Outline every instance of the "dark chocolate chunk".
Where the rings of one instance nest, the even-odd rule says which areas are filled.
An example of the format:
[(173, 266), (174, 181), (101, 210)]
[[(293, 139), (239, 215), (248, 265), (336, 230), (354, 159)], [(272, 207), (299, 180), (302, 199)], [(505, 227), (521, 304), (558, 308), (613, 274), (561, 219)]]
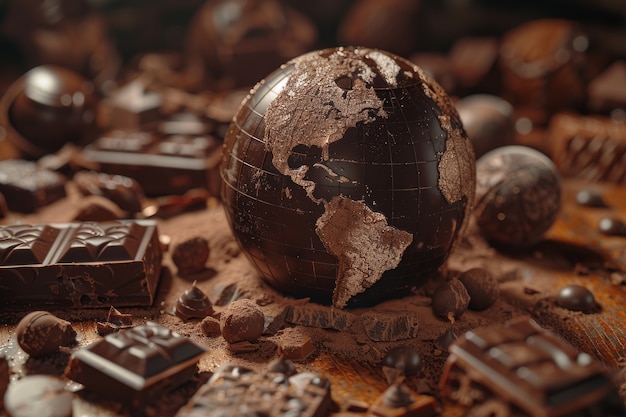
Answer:
[(177, 266), (179, 275), (183, 276), (202, 271), (206, 268), (205, 265), (209, 257), (210, 252), (209, 247), (209, 243), (205, 238), (199, 237), (194, 237), (177, 244), (174, 248), (172, 254), (172, 259), (175, 265)]
[(109, 128), (136, 131), (145, 130), (156, 125), (161, 116), (160, 110), (162, 105), (163, 99), (160, 94), (146, 91), (146, 82), (141, 79), (135, 79), (126, 85), (120, 88), (113, 93), (110, 98), (103, 100), (101, 112), (106, 115), (104, 123)]
[(132, 315), (127, 313), (122, 313), (118, 310), (111, 305), (107, 317), (106, 322), (97, 322), (96, 327), (98, 334), (103, 335), (109, 334), (120, 330), (125, 329), (132, 327)]
[(282, 358), (290, 360), (299, 361), (307, 359), (315, 350), (315, 348), (312, 342), (311, 337), (303, 333), (296, 328), (290, 327), (282, 330), (278, 333), (280, 337), (278, 343), (278, 351)]
[(443, 283), (436, 289), (431, 297), (432, 301), (431, 305), (434, 313), (441, 318), (452, 322), (466, 311), (469, 305), (470, 297), (466, 288), (458, 279), (454, 278)]
[(102, 196), (110, 200), (123, 210), (132, 213), (139, 213), (142, 209), (143, 191), (138, 183), (131, 178), (120, 175), (113, 175), (102, 173), (83, 171), (75, 174), (73, 179), (82, 195), (91, 195)]
[(287, 318), (289, 323), (313, 327), (332, 329), (342, 331), (350, 327), (355, 319), (354, 314), (340, 309), (326, 307), (316, 304), (310, 303), (306, 305), (300, 305), (290, 306)]
[(162, 254), (158, 238), (156, 222), (148, 220), (124, 220), (115, 222), (51, 224), (0, 226), (0, 309), (24, 309), (38, 306), (82, 308), (89, 307), (107, 307), (113, 304), (121, 306), (152, 304), (160, 275)]
[(37, 416), (60, 417), (71, 417), (73, 414), (73, 393), (66, 389), (66, 382), (60, 378), (49, 375), (28, 375), (10, 384), (5, 395), (5, 407), (10, 416), (15, 417), (33, 417)]
[(77, 333), (72, 327), (70, 322), (61, 319), (45, 311), (35, 311), (28, 314), (22, 318), (15, 329), (17, 341), (21, 348), (32, 357), (38, 357), (48, 355), (59, 351), (59, 348), (63, 346), (71, 346), (75, 344)]
[(417, 336), (419, 329), (419, 318), (417, 314), (408, 312), (400, 315), (393, 311), (388, 312), (382, 311), (377, 311), (376, 313), (370, 312), (365, 312), (361, 317), (364, 329), (369, 338), (374, 341), (395, 341), (405, 339), (413, 338)]
[(597, 308), (597, 304), (594, 296), (592, 292), (584, 286), (574, 284), (568, 285), (560, 289), (557, 294), (556, 299), (557, 304), (564, 308), (574, 311), (591, 312)]
[(183, 320), (187, 320), (191, 318), (197, 318), (202, 319), (212, 314), (213, 310), (212, 305), (206, 294), (199, 289), (194, 281), (191, 288), (186, 290), (178, 299), (176, 305), (175, 314)]
[[(579, 352), (562, 339), (525, 317), (520, 317), (507, 323), (474, 329), (466, 333), (450, 346), (450, 355), (447, 360), (439, 383), (442, 397), (462, 402), (466, 407), (476, 406), (487, 398), (494, 398), (513, 405), (529, 415), (565, 415), (579, 413), (592, 406), (596, 408), (599, 415), (607, 415), (601, 410), (616, 393), (608, 369), (588, 354)], [(482, 394), (478, 396), (460, 393), (461, 387), (472, 387), (476, 381), (480, 385)]]
[(231, 283), (227, 285), (218, 285), (215, 287), (213, 299), (216, 306), (225, 306), (229, 304), (234, 301), (244, 297), (244, 292), (239, 289), (236, 283)]
[(91, 195), (83, 199), (79, 202), (77, 211), (72, 220), (82, 222), (102, 222), (119, 220), (127, 217), (126, 212), (110, 200), (104, 197)]
[(621, 220), (616, 218), (610, 217), (605, 217), (600, 220), (598, 226), (599, 230), (606, 235), (613, 236), (626, 236), (626, 224)]
[(179, 410), (175, 417), (198, 417), (241, 416), (245, 417), (276, 416), (323, 417), (330, 415), (332, 404), (330, 393), (330, 382), (325, 378), (314, 373), (302, 372), (291, 375), (277, 372), (274, 368), (262, 373), (254, 373), (252, 370), (229, 363), (223, 363), (184, 407)]
[(408, 377), (417, 375), (421, 371), (423, 364), (421, 357), (417, 351), (413, 347), (407, 346), (397, 346), (387, 351), (382, 361), (382, 367), (391, 368), (399, 371), (399, 376)]
[(0, 192), (4, 197), (10, 210), (25, 213), (31, 213), (40, 208), (56, 201), (66, 196), (65, 183), (65, 178), (59, 174), (49, 170), (38, 168), (35, 162), (22, 160), (5, 160), (0, 162)]
[(88, 346), (73, 353), (65, 372), (66, 377), (82, 384), (88, 390), (102, 397), (124, 402), (140, 403), (153, 398), (186, 382), (196, 373), (198, 360), (206, 351), (188, 339), (165, 327), (150, 322), (121, 332), (110, 334)]
[(231, 302), (222, 312), (220, 316), (220, 326), (223, 337), (229, 343), (234, 343), (243, 341), (254, 342), (262, 335), (265, 321), (263, 313), (259, 308), (254, 301), (247, 299), (241, 299)]
[(193, 188), (206, 188), (213, 196), (218, 196), (221, 180), (218, 172), (222, 157), (221, 141), (211, 135), (195, 136), (178, 135), (163, 137), (151, 133), (115, 130), (108, 132), (86, 147), (81, 154), (89, 164), (96, 164), (99, 172), (123, 175), (135, 179), (141, 186), (147, 195), (154, 196), (173, 194), (182, 194)]
[(458, 278), (465, 287), (470, 297), (469, 308), (476, 311), (482, 311), (492, 306), (498, 298), (500, 293), (500, 289), (497, 281), (490, 272), (482, 268), (472, 268), (462, 273)]
[(286, 321), (289, 310), (286, 306), (278, 306), (275, 308), (267, 308), (263, 309), (265, 319), (264, 334), (273, 335), (285, 326)]
[(600, 208), (604, 208), (608, 207), (599, 191), (592, 189), (584, 189), (579, 191), (576, 195), (576, 202), (580, 205), (590, 207)]

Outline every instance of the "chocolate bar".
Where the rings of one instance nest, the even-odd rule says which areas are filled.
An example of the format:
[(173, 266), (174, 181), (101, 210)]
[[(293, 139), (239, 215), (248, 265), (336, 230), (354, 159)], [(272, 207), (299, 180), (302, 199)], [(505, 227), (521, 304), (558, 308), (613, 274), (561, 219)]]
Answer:
[[(475, 329), (466, 333), (449, 347), (450, 355), (447, 360), (440, 383), (442, 395), (465, 405), (475, 405), (483, 401), (485, 395), (501, 400), (522, 410), (530, 416), (557, 416), (568, 415), (584, 411), (587, 407), (610, 406), (620, 406), (612, 403), (617, 394), (606, 368), (588, 354), (580, 352), (563, 340), (525, 317), (521, 317), (504, 324)], [(600, 412), (599, 415), (610, 415)]]
[(57, 173), (46, 169), (40, 169), (35, 162), (17, 159), (0, 161), (0, 192), (4, 197), (10, 210), (25, 213), (31, 213), (44, 206), (52, 203), (66, 196), (64, 177)]
[(163, 326), (150, 322), (130, 329), (107, 335), (103, 339), (73, 353), (66, 369), (65, 376), (83, 385), (87, 390), (105, 398), (137, 404), (149, 399), (153, 400), (155, 396), (175, 388), (188, 381), (197, 371), (198, 360), (205, 350), (187, 338)]
[(86, 160), (95, 165), (97, 171), (122, 175), (135, 179), (141, 186), (147, 195), (154, 196), (172, 194), (182, 194), (193, 188), (204, 188), (209, 190), (212, 195), (219, 196), (220, 184), (219, 166), (222, 158), (222, 144), (216, 137), (209, 135), (191, 136), (185, 135), (161, 136), (152, 133), (114, 130), (103, 135), (83, 150), (82, 155)]
[(152, 305), (161, 270), (162, 251), (159, 242), (156, 224), (153, 220), (98, 222), (56, 224), (14, 225), (0, 227), (0, 310), (21, 310), (36, 307), (80, 308), (120, 306)]
[(332, 402), (330, 395), (330, 382), (325, 378), (313, 373), (306, 372), (291, 374), (278, 372), (270, 368), (265, 373), (256, 373), (249, 369), (229, 363), (225, 363), (219, 367), (206, 384), (204, 384), (192, 398), (189, 403), (179, 410), (175, 417), (191, 417), (246, 416), (256, 415), (275, 416), (321, 417), (329, 415)]

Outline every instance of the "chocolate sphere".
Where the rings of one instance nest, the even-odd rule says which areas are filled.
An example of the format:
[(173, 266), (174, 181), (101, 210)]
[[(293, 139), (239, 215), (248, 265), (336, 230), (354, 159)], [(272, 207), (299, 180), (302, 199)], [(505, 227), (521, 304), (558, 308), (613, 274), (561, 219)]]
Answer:
[(384, 367), (397, 369), (401, 375), (407, 377), (416, 375), (420, 372), (424, 365), (420, 355), (415, 349), (409, 346), (397, 346), (388, 351), (383, 358), (382, 365)]
[(96, 95), (92, 84), (75, 71), (52, 65), (44, 65), (32, 69), (14, 83), (3, 99), (3, 111), (7, 112), (6, 116), (9, 126), (16, 132), (7, 136), (19, 150), (30, 157), (37, 158), (60, 149), (65, 143), (85, 141), (95, 122)]
[(458, 279), (465, 287), (470, 297), (469, 308), (472, 310), (481, 311), (486, 309), (493, 305), (498, 299), (500, 292), (500, 288), (497, 281), (490, 272), (482, 268), (471, 268), (460, 275)]
[(254, 342), (262, 335), (265, 321), (263, 313), (253, 300), (245, 299), (241, 299), (231, 302), (222, 312), (220, 318), (220, 329), (225, 340), (230, 344), (245, 341)]
[(57, 352), (61, 346), (70, 346), (76, 342), (76, 333), (70, 323), (55, 316), (45, 311), (33, 311), (22, 318), (16, 328), (16, 334), (18, 343), (23, 350), (32, 357), (38, 357), (43, 356)]
[(458, 279), (454, 278), (445, 282), (436, 288), (431, 298), (431, 304), (434, 314), (443, 319), (452, 322), (466, 311), (470, 302), (470, 296), (464, 285)]
[(539, 151), (523, 146), (507, 146), (492, 151), (486, 154), (477, 161), (477, 178), (475, 213), (480, 230), (486, 238), (495, 243), (519, 247), (536, 243), (555, 222), (561, 206), (561, 192), (560, 177), (552, 161)]
[(562, 307), (574, 311), (590, 312), (596, 308), (597, 306), (595, 298), (592, 292), (583, 286), (573, 284), (564, 287), (560, 289), (556, 297), (556, 302)]
[(404, 296), (411, 288), (433, 274), (446, 260), (468, 215), (475, 191), (475, 165), (473, 151), (451, 100), (438, 84), (407, 60), (383, 51), (364, 48), (335, 48), (308, 53), (288, 62), (257, 85), (243, 102), (227, 133), (221, 170), (223, 180), (222, 195), (228, 220), (245, 253), (270, 285), (284, 292), (308, 297), (340, 307), (373, 304), (387, 298)]

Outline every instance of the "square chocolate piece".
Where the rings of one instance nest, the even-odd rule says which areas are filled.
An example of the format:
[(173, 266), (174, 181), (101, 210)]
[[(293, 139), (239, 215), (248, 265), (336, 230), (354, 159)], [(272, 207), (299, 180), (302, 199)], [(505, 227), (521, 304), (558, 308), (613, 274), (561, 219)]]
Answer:
[(146, 400), (154, 400), (154, 396), (178, 387), (189, 380), (197, 371), (198, 360), (206, 351), (187, 338), (163, 326), (149, 322), (148, 323), (105, 336), (103, 339), (73, 353), (65, 372), (67, 377), (83, 385), (89, 391), (97, 394), (101, 397), (134, 404), (139, 404)]
[(27, 224), (0, 226), (0, 310), (20, 310), (36, 308), (74, 308), (107, 307), (113, 304), (120, 306), (147, 306), (152, 304), (160, 276), (162, 255), (156, 223), (151, 220), (123, 220), (125, 221), (54, 224)]
[(67, 182), (63, 176), (53, 171), (39, 168), (35, 162), (17, 159), (0, 161), (0, 194), (4, 195), (9, 210), (24, 213), (31, 213), (44, 206), (52, 203), (66, 196), (65, 183)]

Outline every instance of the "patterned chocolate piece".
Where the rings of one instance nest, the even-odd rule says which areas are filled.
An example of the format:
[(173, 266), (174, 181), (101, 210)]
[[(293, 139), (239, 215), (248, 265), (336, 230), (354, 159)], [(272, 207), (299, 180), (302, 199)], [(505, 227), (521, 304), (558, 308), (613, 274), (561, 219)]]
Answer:
[(626, 184), (626, 124), (615, 122), (608, 118), (596, 116), (582, 116), (566, 113), (559, 113), (552, 118), (549, 128), (549, 136), (552, 144), (551, 155), (560, 172), (566, 175), (592, 181), (610, 182), (620, 184)]
[(291, 375), (271, 370), (258, 374), (249, 369), (226, 363), (219, 367), (206, 384), (202, 386), (186, 406), (177, 413), (175, 417), (201, 417), (242, 416), (280, 416), (321, 417), (329, 415), (332, 402), (330, 395), (330, 382), (325, 378), (312, 373), (304, 372)]
[(158, 232), (154, 221), (127, 221), (105, 223), (76, 223), (41, 225), (14, 225), (0, 227), (0, 309), (10, 310), (37, 307), (106, 307), (112, 304), (123, 306), (152, 304), (160, 274), (162, 254), (158, 239)]
[(40, 169), (35, 162), (23, 160), (5, 160), (0, 162), (0, 192), (4, 197), (10, 210), (25, 213), (31, 213), (42, 207), (52, 203), (66, 196), (64, 177), (57, 173), (46, 169)]
[(182, 194), (191, 188), (206, 188), (215, 196), (219, 195), (219, 187), (220, 181), (218, 169), (222, 158), (221, 142), (215, 137), (208, 135), (193, 136), (177, 135), (162, 137), (152, 133), (115, 130), (107, 133), (85, 148), (82, 154), (86, 159), (96, 163), (100, 172), (123, 175), (135, 179), (141, 186), (147, 195)]
[(489, 397), (504, 401), (522, 410), (530, 416), (563, 416), (582, 411), (589, 407), (603, 405), (609, 407), (616, 394), (607, 369), (588, 354), (580, 352), (563, 340), (523, 316), (505, 324), (481, 328), (467, 332), (449, 347), (450, 355), (445, 366), (440, 383), (443, 395), (465, 405), (477, 405)]
[(125, 402), (139, 403), (154, 396), (177, 387), (187, 381), (196, 373), (198, 360), (205, 350), (188, 339), (160, 325), (150, 322), (130, 329), (111, 334), (85, 348), (74, 352), (64, 374), (71, 379), (84, 385), (86, 389), (103, 397)]

